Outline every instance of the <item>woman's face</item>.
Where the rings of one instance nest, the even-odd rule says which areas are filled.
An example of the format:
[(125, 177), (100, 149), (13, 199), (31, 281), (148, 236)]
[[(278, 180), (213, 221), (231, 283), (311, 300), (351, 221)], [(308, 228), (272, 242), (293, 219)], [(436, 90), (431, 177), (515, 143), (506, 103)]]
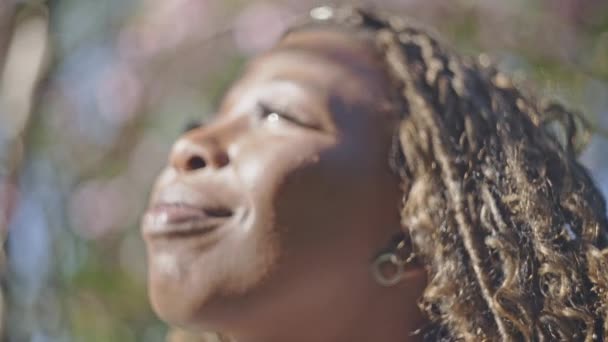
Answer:
[(400, 229), (398, 206), (400, 202), (399, 182), (388, 166), (389, 150), (398, 119), (390, 107), (388, 81), (379, 58), (365, 42), (343, 32), (328, 30), (310, 30), (291, 33), (269, 52), (254, 60), (226, 95), (213, 121), (186, 133), (175, 143), (166, 168), (158, 179), (151, 197), (150, 208), (143, 218), (142, 231), (148, 248), (150, 297), (159, 316), (173, 324), (214, 329), (257, 315), (294, 310), (323, 301), (330, 303), (337, 293), (347, 296), (376, 285), (370, 275), (370, 261)]

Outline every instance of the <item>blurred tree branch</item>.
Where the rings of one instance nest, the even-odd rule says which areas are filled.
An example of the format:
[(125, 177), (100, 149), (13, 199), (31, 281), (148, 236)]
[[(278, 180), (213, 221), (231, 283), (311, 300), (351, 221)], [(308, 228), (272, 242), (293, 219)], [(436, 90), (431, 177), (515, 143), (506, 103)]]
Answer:
[[(7, 180), (8, 175), (3, 174), (9, 170), (4, 170), (7, 166), (3, 162), (0, 166), (0, 192), (0, 274), (3, 279), (3, 275), (6, 263), (6, 258), (4, 250), (4, 243), (7, 231), (9, 206), (9, 183)], [(9, 43), (13, 30), (13, 22), (15, 10), (15, 4), (11, 1), (0, 2), (0, 76), (4, 70), (5, 60)], [(4, 297), (3, 290), (0, 294), (0, 336), (4, 338)], [(3, 151), (6, 147), (0, 141), (0, 147)], [(0, 114), (6, 115), (2, 111)]]
[[(9, 41), (13, 31), (13, 22), (16, 5), (10, 0), (3, 0), (0, 4), (0, 65), (3, 66), (6, 54)], [(0, 67), (1, 71), (3, 69)]]
[[(3, 245), (7, 235), (10, 218), (16, 202), (18, 178), (24, 151), (24, 138), (34, 103), (35, 96), (38, 83), (45, 69), (48, 43), (48, 12), (44, 4), (24, 4), (18, 8), (16, 2), (5, 0), (0, 3), (0, 244), (0, 274), (4, 277), (6, 266), (6, 256)], [(4, 295), (0, 292), (0, 322), (4, 322)], [(4, 324), (0, 324), (0, 337), (5, 335)]]

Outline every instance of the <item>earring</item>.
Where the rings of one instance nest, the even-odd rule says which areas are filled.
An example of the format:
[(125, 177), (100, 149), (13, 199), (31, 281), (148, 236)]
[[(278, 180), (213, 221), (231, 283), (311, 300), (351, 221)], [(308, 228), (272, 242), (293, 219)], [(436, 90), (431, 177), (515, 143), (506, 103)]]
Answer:
[[(397, 238), (393, 240), (390, 247), (386, 251), (379, 254), (374, 260), (371, 268), (374, 279), (381, 285), (389, 287), (395, 285), (401, 281), (404, 277), (405, 266), (413, 260), (415, 256), (410, 250), (409, 256), (405, 257), (403, 252), (407, 247), (411, 246), (408, 234), (400, 234)], [(388, 275), (386, 269), (391, 269), (391, 271)]]

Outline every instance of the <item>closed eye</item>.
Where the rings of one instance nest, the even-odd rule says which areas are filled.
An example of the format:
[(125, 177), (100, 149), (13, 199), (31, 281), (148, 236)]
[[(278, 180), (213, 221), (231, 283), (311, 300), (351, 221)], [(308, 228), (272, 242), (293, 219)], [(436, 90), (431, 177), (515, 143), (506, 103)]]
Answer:
[(305, 122), (301, 119), (294, 115), (284, 110), (281, 110), (274, 108), (267, 104), (263, 103), (259, 103), (258, 105), (261, 118), (262, 118), (270, 122), (277, 122), (282, 120), (304, 127), (314, 129), (319, 129), (316, 125)]

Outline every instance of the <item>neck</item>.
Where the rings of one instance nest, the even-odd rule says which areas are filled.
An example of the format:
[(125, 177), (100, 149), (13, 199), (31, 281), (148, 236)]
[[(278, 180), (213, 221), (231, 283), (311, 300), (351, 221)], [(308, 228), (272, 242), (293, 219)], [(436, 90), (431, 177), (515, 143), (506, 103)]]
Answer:
[(231, 341), (242, 342), (281, 342), (285, 341), (298, 342), (310, 341), (321, 342), (346, 342), (369, 341), (404, 342), (422, 341), (422, 336), (412, 333), (428, 324), (416, 304), (426, 284), (424, 273), (421, 269), (420, 274), (416, 274), (393, 287), (382, 287), (373, 283), (339, 289), (333, 292), (331, 297), (323, 298), (303, 296), (306, 300), (290, 306), (289, 312), (275, 312), (269, 319), (253, 320), (248, 326), (231, 333)]

